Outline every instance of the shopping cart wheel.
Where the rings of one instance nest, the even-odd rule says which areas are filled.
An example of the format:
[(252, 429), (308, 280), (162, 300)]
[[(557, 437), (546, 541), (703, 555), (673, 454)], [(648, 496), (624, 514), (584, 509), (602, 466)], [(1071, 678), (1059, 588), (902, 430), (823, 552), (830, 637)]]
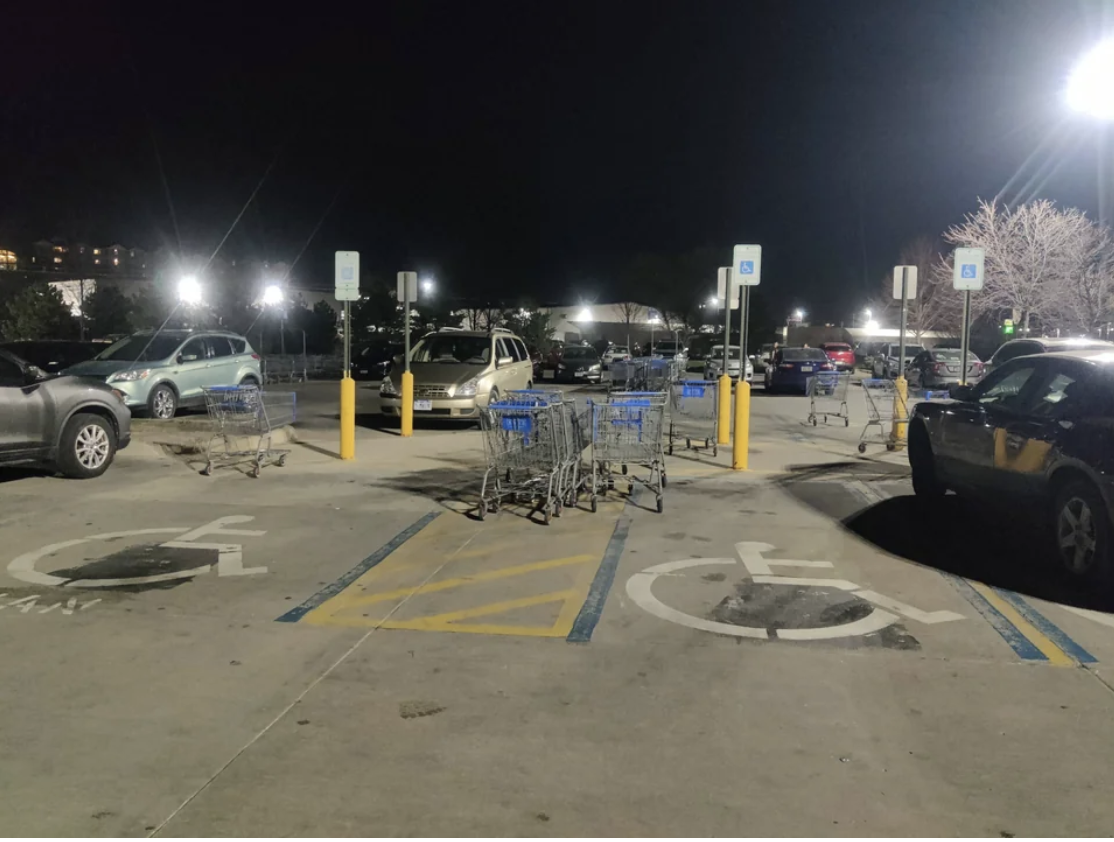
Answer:
[(861, 454), (865, 453), (866, 449), (866, 444), (861, 442), (858, 446), (858, 452)]
[(817, 426), (817, 420), (815, 416), (812, 416), (810, 419), (811, 423), (814, 427)]
[(590, 505), (591, 511), (596, 514), (598, 506), (597, 497), (594, 493), (591, 498)]
[(558, 499), (553, 505), (553, 513), (555, 517), (560, 517), (562, 513), (563, 507), (562, 503)]
[(658, 495), (657, 500), (657, 512), (662, 513), (664, 508), (663, 501), (663, 497)]
[(673, 455), (673, 447), (672, 443), (670, 443), (667, 449), (667, 455)]
[(282, 454), (279, 458), (276, 463), (278, 467), (284, 467), (286, 462), (286, 456)]
[(254, 465), (250, 472), (250, 476), (253, 478), (259, 478), (261, 471), (259, 464)]
[(621, 471), (624, 476), (628, 473), (628, 466), (624, 463), (621, 467)]
[(892, 452), (893, 452), (897, 449), (895, 444), (893, 443), (887, 443), (886, 446), (887, 451)]
[(481, 500), (481, 502), (477, 509), (476, 514), (478, 520), (483, 521), (486, 515), (488, 506), (486, 501)]
[(662, 488), (666, 487), (668, 482), (667, 478), (667, 474), (663, 470), (661, 474), (661, 482)]
[(628, 497), (632, 495), (633, 495), (634, 487), (633, 482), (632, 482), (628, 484), (627, 491), (627, 495)]
[(543, 509), (543, 522), (545, 525), (549, 525), (551, 520), (551, 505), (547, 503)]
[(712, 453), (713, 457), (717, 457), (718, 455), (718, 447), (715, 443), (712, 446)]
[(206, 476), (210, 476), (212, 473), (212, 462), (206, 464), (206, 465), (200, 472), (201, 475)]
[(845, 427), (848, 427), (849, 425), (849, 419), (845, 418), (844, 421)]

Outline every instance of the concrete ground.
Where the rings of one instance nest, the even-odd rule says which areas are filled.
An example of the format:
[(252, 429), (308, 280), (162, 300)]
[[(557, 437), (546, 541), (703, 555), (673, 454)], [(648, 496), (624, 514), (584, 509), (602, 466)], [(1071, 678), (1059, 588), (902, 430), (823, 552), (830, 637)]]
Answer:
[(298, 385), (300, 421), (287, 463), (253, 479), (234, 466), (202, 478), (193, 460), (159, 444), (167, 433), (147, 428), (101, 480), (76, 483), (29, 471), (0, 472), (0, 627), (9, 639), (0, 686), (0, 825), (7, 835), (546, 835), (1098, 835), (1114, 826), (1109, 802), (1114, 618), (1052, 573), (1040, 532), (950, 496), (928, 509), (913, 499), (903, 458), (872, 441), (862, 458), (855, 449), (866, 415), (852, 394), (850, 423), (809, 424), (807, 399), (754, 392), (750, 471), (730, 472), (727, 454), (679, 450), (668, 459), (663, 515), (654, 510), (654, 493), (622, 478), (593, 515), (584, 502), (544, 527), (514, 505), (480, 522), (472, 517), (482, 475), (482, 442), (475, 428), (421, 425), (411, 440), (377, 422), (374, 388), (360, 384), (357, 460), (336, 460), (336, 383)]

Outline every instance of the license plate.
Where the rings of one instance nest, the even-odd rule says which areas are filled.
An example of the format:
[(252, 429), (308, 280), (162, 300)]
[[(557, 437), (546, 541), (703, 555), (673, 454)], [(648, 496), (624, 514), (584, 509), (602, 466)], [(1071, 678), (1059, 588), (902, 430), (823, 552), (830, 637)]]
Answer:
[(800, 372), (812, 372), (814, 367), (810, 366), (801, 366), (800, 370), (802, 371)]
[(555, 375), (555, 372), (551, 370), (543, 371), (543, 379), (554, 379)]
[(413, 405), (414, 411), (432, 411), (432, 400), (415, 400)]

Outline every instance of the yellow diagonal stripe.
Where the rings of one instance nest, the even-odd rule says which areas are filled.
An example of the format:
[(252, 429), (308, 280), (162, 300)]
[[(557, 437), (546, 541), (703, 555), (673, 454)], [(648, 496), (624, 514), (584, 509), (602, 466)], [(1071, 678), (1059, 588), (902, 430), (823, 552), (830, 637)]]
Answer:
[(1021, 615), (1015, 608), (1002, 598), (991, 588), (980, 582), (967, 580), (971, 587), (975, 590), (1002, 615), (1047, 658), (1049, 663), (1058, 666), (1075, 666), (1075, 661), (1065, 653), (1050, 639)]
[(406, 620), (385, 620), (380, 628), (437, 631), (455, 631), (488, 634), (506, 634), (538, 636), (565, 636), (567, 631), (562, 632), (557, 624), (551, 627), (474, 624), (463, 624), (458, 621), (554, 602), (567, 602), (578, 596), (578, 591), (572, 589), (499, 602), (462, 610)]

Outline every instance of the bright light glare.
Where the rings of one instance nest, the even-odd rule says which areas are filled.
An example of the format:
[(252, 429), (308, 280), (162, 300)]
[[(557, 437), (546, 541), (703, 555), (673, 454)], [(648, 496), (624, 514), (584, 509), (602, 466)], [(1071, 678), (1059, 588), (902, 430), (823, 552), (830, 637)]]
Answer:
[(871, 319), (866, 322), (865, 327), (866, 330), (872, 332), (879, 330), (879, 322), (873, 319)]
[(433, 292), (435, 284), (432, 279), (426, 278), (421, 283), (421, 288), (423, 293), (430, 294)]
[(801, 309), (796, 309), (794, 312), (794, 318), (799, 321), (804, 318), (804, 311)]
[(188, 305), (193, 305), (201, 303), (202, 297), (202, 288), (196, 276), (190, 275), (181, 278), (178, 287), (178, 298), (181, 303)]
[(1069, 107), (1101, 120), (1114, 120), (1114, 38), (1101, 43), (1086, 54), (1076, 67), (1069, 78), (1066, 93), (1066, 99)]
[(708, 302), (709, 306), (716, 307), (719, 303), (719, 299), (715, 296), (710, 297)]
[(263, 298), (264, 305), (271, 306), (276, 306), (282, 304), (284, 299), (283, 290), (279, 286), (271, 284), (267, 286), (264, 291)]
[(593, 321), (591, 313), (588, 307), (584, 307), (578, 314), (575, 321), (580, 322), (589, 322)]
[(865, 309), (864, 314), (867, 319), (871, 319), (872, 317), (872, 309), (869, 308)]

